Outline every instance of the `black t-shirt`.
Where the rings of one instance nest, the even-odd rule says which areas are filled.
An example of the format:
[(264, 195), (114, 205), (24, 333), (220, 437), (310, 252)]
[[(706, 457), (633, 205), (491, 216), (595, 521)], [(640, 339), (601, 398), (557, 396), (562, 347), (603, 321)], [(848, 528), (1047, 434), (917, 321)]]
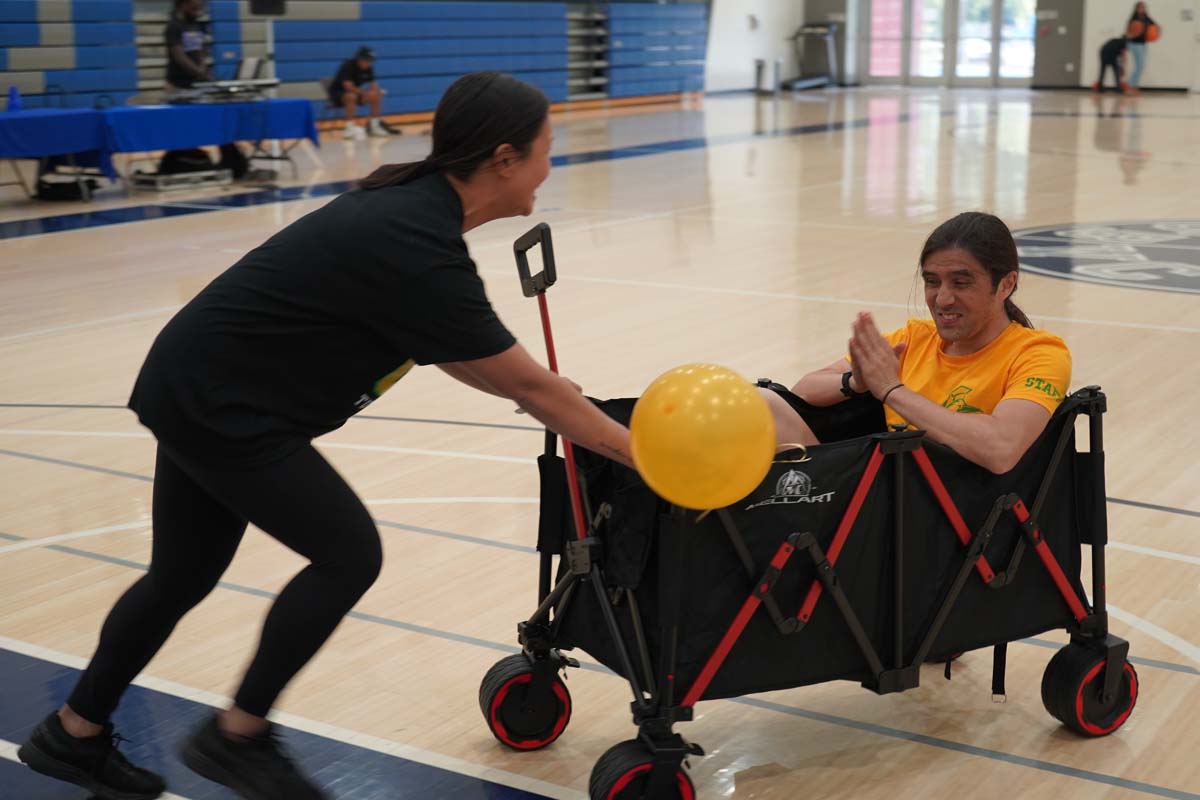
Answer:
[(1101, 60), (1105, 63), (1114, 63), (1122, 52), (1126, 50), (1127, 45), (1124, 36), (1108, 40), (1101, 48)]
[(345, 91), (344, 84), (347, 80), (357, 88), (373, 82), (376, 80), (373, 70), (373, 66), (368, 66), (365, 70), (360, 67), (357, 59), (350, 59), (342, 63), (330, 87), (330, 93), (335, 96), (339, 96)]
[(1142, 15), (1132, 14), (1128, 24), (1131, 25), (1136, 21), (1143, 23), (1141, 31), (1139, 35), (1134, 37), (1130, 37), (1129, 41), (1133, 43), (1139, 43), (1143, 44), (1147, 43), (1146, 34), (1150, 26), (1157, 24), (1147, 15)]
[(509, 349), (516, 341), (494, 313), (461, 233), (463, 210), (457, 194), (442, 174), (430, 174), (403, 186), (349, 192), (284, 228), (210, 283), (168, 323), (152, 345), (128, 404), (165, 445), (202, 461), (251, 466), (283, 457), (300, 443), (338, 428), (417, 365), (464, 361), (492, 356)]
[(205, 61), (207, 24), (202, 22), (181, 19), (174, 15), (170, 18), (164, 33), (167, 50), (168, 61), (166, 75), (167, 82), (179, 88), (188, 88), (198, 80), (193, 74), (175, 62), (170, 53), (172, 45), (181, 45), (189, 58), (200, 65), (204, 65)]

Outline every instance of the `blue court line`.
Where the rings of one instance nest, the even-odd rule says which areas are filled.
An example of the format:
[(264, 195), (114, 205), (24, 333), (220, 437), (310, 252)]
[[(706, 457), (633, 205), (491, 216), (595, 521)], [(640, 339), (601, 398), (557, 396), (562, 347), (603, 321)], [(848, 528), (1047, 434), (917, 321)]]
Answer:
[[(545, 429), (541, 427), (496, 423), (488, 423), (430, 418), (417, 418), (358, 414), (351, 418), (357, 420), (365, 420), (462, 426), (489, 429), (518, 430), (544, 433)], [(53, 403), (8, 403), (0, 402), (0, 408), (60, 409), (101, 410), (112, 410), (127, 411), (129, 406), (110, 404), (75, 404)]]
[(1189, 510), (1175, 507), (1117, 498), (1110, 497), (1106, 497), (1107, 502), (1135, 507), (1200, 518), (1200, 511)]
[[(1194, 675), (1200, 675), (1200, 669), (1188, 665), (1140, 657), (1130, 657), (1127, 659), (1135, 664)], [(1063, 642), (1056, 642), (1033, 637), (1028, 637), (1019, 641), (1024, 644), (1058, 650), (1063, 646)]]
[[(1169, 788), (1058, 764), (876, 724), (804, 709), (746, 696), (731, 699), (730, 702), (804, 718), (824, 723), (917, 743), (1071, 777), (1179, 800), (1200, 800), (1200, 796)], [(438, 638), (506, 653), (518, 653), (518, 647), (403, 622), (380, 616), (351, 611), (349, 617)], [(139, 563), (60, 545), (50, 545), (49, 549), (145, 571), (147, 567)], [(220, 588), (266, 599), (274, 599), (274, 593), (221, 581)], [(583, 662), (580, 666), (590, 671), (612, 674), (610, 670), (598, 664)], [(1024, 640), (1039, 645), (1061, 646), (1039, 640)], [(0, 704), (0, 724), (6, 720)], [(1142, 663), (1141, 659), (1131, 658), (1134, 663)], [(1, 725), (0, 738), (5, 738)]]
[[(82, 463), (0, 448), (0, 454), (84, 470), (144, 481), (153, 481), (152, 477)], [(1200, 512), (1176, 507), (1110, 497), (1105, 497), (1108, 502), (1193, 517), (1200, 517)], [(516, 547), (486, 539), (480, 539), (460, 534), (444, 534), (451, 538), (463, 538), (477, 543), (509, 549)], [(432, 529), (421, 529), (403, 526), (397, 523), (387, 523), (376, 520), (377, 524), (384, 524), (395, 527), (438, 535), (443, 534)], [(470, 426), (489, 425), (485, 423), (451, 422), (447, 424)], [(406, 421), (429, 422), (439, 424), (447, 421), (433, 420), (414, 420)], [(528, 430), (544, 433), (544, 429), (530, 427)]]
[[(301, 731), (280, 726), (285, 739), (301, 766), (315, 781), (345, 800), (381, 800), (445, 798), (472, 800), (534, 800), (544, 796)], [(173, 755), (178, 744), (213, 711), (210, 706), (134, 685), (127, 690), (113, 720), (117, 728), (134, 740), (121, 748), (133, 761), (165, 776), (170, 792), (195, 800), (235, 800), (235, 795), (191, 773)], [(79, 676), (79, 670), (0, 649), (0, 684), (6, 688), (0, 695), (0, 739), (22, 742), (51, 709), (61, 706)], [(42, 776), (5, 759), (0, 761), (0, 780), (8, 797), (26, 800), (78, 800), (84, 795), (80, 790)]]
[(45, 463), (115, 476), (148, 482), (152, 482), (153, 478), (149, 476), (76, 462), (28, 453), (0, 448), (0, 455), (4, 455)]
[[(285, 202), (340, 194), (354, 187), (357, 181), (336, 181), (296, 187), (276, 187), (216, 198), (204, 198), (181, 205), (166, 203), (135, 206), (27, 219), (0, 223), (0, 239), (6, 239), (92, 228), (274, 203)], [(619, 148), (559, 155), (552, 158), (552, 165), (560, 167), (700, 149), (728, 144), (743, 143), (765, 138), (779, 138), (857, 129), (886, 124), (899, 124), (909, 121), (910, 115), (902, 114), (798, 126), (754, 133), (690, 138)]]
[[(372, 520), (380, 526), (483, 546), (535, 555), (536, 548), (453, 532), (378, 519)], [(350, 616), (394, 627), (495, 649), (508, 650), (514, 649), (498, 643), (441, 632), (396, 620), (351, 612)], [(64, 466), (151, 482), (153, 477), (102, 468), (71, 461), (50, 458), (0, 449), (0, 454), (12, 455)], [(147, 567), (139, 563), (62, 545), (50, 545), (45, 548), (144, 571)], [(1132, 663), (1200, 676), (1200, 670), (1188, 665), (1139, 657), (1129, 657)], [(221, 582), (221, 586), (230, 590), (270, 598), (275, 596), (262, 590)], [(1057, 648), (1062, 644), (1032, 638), (1020, 641), (1037, 646)], [(1191, 514), (1196, 513), (1167, 507), (1133, 503), (1164, 511), (1178, 511)], [(0, 538), (22, 541), (25, 537), (0, 532)], [(1124, 502), (1109, 497), (1112, 502)]]
[(1092, 771), (939, 738), (910, 732), (873, 723), (856, 721), (746, 696), (735, 701), (746, 705), (821, 722), (843, 726), (887, 737), (931, 746), (1020, 766), (1175, 800), (1200, 800), (1200, 794), (1169, 788)]
[(523, 545), (518, 545), (486, 538), (393, 522), (383, 520), (373, 519), (377, 525), (406, 531), (418, 533), (480, 545), (530, 554), (537, 553), (536, 548)]
[(364, 419), (376, 421), (385, 421), (415, 423), (434, 424), (450, 426), (458, 426), (491, 429), (529, 431), (545, 434), (545, 429), (541, 427), (496, 423), (487, 423), (424, 418), (415, 418), (369, 415), (359, 414), (351, 419)]
[[(500, 643), (417, 625), (390, 618), (352, 611), (349, 616), (366, 621), (423, 634), (430, 636), (506, 652), (515, 652), (518, 648)], [(375, 519), (376, 524), (404, 530), (491, 546), (501, 545), (505, 548), (527, 553), (537, 553), (535, 548), (496, 542), (483, 538)], [(47, 549), (141, 571), (147, 571), (147, 565), (126, 559), (60, 544), (52, 544), (45, 547)], [(1134, 656), (1128, 658), (1133, 664), (1200, 676), (1200, 669), (1189, 665)], [(273, 600), (275, 595), (264, 590), (223, 581), (217, 585), (227, 590)], [(1033, 637), (1018, 640), (1024, 644), (1057, 650), (1062, 647), (1062, 643)], [(28, 541), (27, 537), (1, 532), (0, 537), (12, 541)], [(609, 671), (602, 666), (583, 662), (582, 668), (604, 672)]]

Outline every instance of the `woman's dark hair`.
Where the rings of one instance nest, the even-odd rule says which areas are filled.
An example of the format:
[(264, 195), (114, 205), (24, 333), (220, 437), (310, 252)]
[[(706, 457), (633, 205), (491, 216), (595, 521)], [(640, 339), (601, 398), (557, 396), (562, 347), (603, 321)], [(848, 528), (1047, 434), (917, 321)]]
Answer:
[(509, 75), (496, 72), (474, 72), (459, 78), (445, 91), (434, 113), (432, 153), (422, 161), (381, 166), (359, 183), (362, 189), (376, 189), (405, 184), (430, 173), (441, 171), (465, 181), (504, 144), (509, 144), (524, 156), (540, 131), (548, 115), (549, 101), (540, 90)]
[[(1017, 247), (1010, 231), (1004, 222), (994, 215), (980, 212), (964, 212), (938, 226), (928, 237), (921, 252), (919, 265), (924, 265), (927, 259), (936, 253), (957, 248), (966, 251), (988, 271), (994, 292), (1003, 277), (1010, 273), (1019, 273), (1019, 263)], [(1015, 284), (1012, 292), (1003, 304), (1008, 319), (1029, 328), (1034, 327), (1022, 310), (1013, 302), (1012, 295), (1017, 291)]]

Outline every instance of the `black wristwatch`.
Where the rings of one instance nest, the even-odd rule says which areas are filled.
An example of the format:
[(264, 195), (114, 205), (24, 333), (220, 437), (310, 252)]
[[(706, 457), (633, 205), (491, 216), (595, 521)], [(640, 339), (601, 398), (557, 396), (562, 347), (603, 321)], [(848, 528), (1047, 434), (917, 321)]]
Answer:
[(841, 387), (841, 393), (848, 398), (852, 398), (865, 395), (869, 393), (868, 391), (856, 392), (851, 388), (850, 381), (853, 375), (853, 371), (847, 371), (842, 374)]

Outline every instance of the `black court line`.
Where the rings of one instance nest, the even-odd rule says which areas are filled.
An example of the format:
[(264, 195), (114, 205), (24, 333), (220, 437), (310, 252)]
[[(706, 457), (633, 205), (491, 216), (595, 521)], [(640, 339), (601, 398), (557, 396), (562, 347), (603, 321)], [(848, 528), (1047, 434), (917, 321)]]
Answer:
[[(0, 455), (6, 455), (102, 473), (141, 480), (150, 481), (151, 477), (75, 462), (4, 449), (0, 449)], [(431, 419), (409, 418), (369, 417), (374, 420), (391, 420), (409, 422), (475, 427), (513, 429), (544, 433), (544, 429), (530, 426), (507, 426), (495, 424)], [(1200, 511), (1170, 506), (1111, 497), (1106, 497), (1107, 502), (1192, 517), (1200, 518)], [(78, 406), (87, 408), (116, 408), (124, 410), (124, 406)], [(0, 407), (30, 406), (35, 404), (0, 404)], [(77, 406), (69, 406), (60, 406), (72, 409)], [(60, 407), (50, 405), (46, 407)]]
[[(1018, 766), (1175, 800), (1200, 800), (1199, 794), (1027, 757), (882, 725), (800, 708), (749, 696), (729, 699), (734, 703), (899, 740), (920, 744)], [(520, 651), (517, 646), (414, 624), (362, 612), (350, 611), (347, 617), (440, 639), (510, 654)], [(147, 565), (132, 561), (61, 545), (49, 545), (49, 549), (142, 571), (147, 571)], [(223, 581), (217, 586), (230, 591), (270, 600), (277, 598), (273, 592)], [(599, 664), (585, 662), (581, 666), (589, 671), (614, 674)]]
[(1200, 511), (1197, 511), (1170, 506), (1148, 503), (1137, 501), (1110, 497), (1106, 497), (1107, 501), (1112, 503), (1176, 514), (1198, 518), (1200, 518)]
[[(350, 420), (368, 420), (431, 424), (472, 427), (490, 429), (514, 430), (544, 432), (544, 428), (539, 427), (507, 424), (449, 420), (432, 418), (415, 418), (358, 414)], [(61, 409), (129, 410), (127, 406), (119, 405), (95, 404), (31, 403), (14, 403), (0, 402), (0, 408)]]
[[(422, 633), (432, 636), (486, 646), (492, 649), (502, 649), (502, 644), (480, 640), (375, 615), (358, 614), (355, 618)], [(52, 544), (44, 548), (143, 571), (148, 567), (138, 562), (66, 545)], [(377, 520), (379, 524), (404, 530), (489, 545), (494, 542), (477, 537)], [(1184, 664), (1134, 656), (1128, 658), (1134, 664), (1193, 675), (1200, 676), (1200, 669)], [(221, 581), (222, 588), (262, 597), (275, 598), (270, 592)], [(1033, 637), (1028, 637), (1017, 642), (1024, 644), (1058, 650), (1064, 643)], [(584, 661), (581, 667), (591, 671), (611, 672), (605, 667)], [(27, 537), (0, 532), (0, 537), (12, 541), (28, 541)], [(537, 550), (514, 545), (504, 545), (508, 549), (533, 553)]]
[(361, 419), (381, 421), (433, 424), (452, 426), (460, 426), (490, 429), (529, 431), (544, 433), (546, 429), (539, 427), (497, 423), (489, 423), (436, 419), (365, 415), (360, 414), (350, 419)]
[(859, 721), (812, 711), (751, 697), (743, 697), (732, 701), (758, 708), (855, 729), (895, 739), (922, 744), (1020, 766), (1175, 800), (1200, 800), (1200, 794), (1170, 788), (1045, 761), (898, 729), (873, 723)]
[(72, 468), (120, 477), (133, 479), (152, 483), (153, 478), (149, 476), (85, 464), (84, 463), (54, 458), (24, 452), (0, 449), (0, 455), (3, 455)]
[(96, 404), (72, 404), (50, 403), (6, 403), (0, 403), (0, 408), (25, 408), (66, 409), (91, 409), (114, 410), (126, 410), (128, 406), (118, 405)]

